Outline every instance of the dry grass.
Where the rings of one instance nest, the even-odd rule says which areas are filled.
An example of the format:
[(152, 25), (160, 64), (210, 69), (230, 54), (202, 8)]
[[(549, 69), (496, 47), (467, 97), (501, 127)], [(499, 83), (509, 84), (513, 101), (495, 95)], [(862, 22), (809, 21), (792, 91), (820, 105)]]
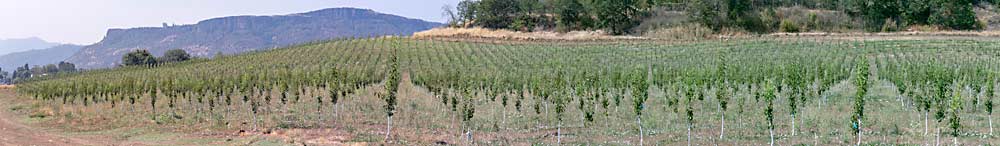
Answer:
[(514, 40), (615, 40), (638, 39), (644, 39), (646, 38), (631, 36), (616, 36), (608, 35), (600, 31), (574, 31), (566, 33), (548, 32), (520, 32), (505, 30), (494, 30), (482, 28), (436, 28), (429, 30), (415, 33), (413, 37), (418, 39), (429, 38), (478, 38), (491, 39)]
[(12, 89), (16, 87), (13, 85), (0, 85), (0, 89)]

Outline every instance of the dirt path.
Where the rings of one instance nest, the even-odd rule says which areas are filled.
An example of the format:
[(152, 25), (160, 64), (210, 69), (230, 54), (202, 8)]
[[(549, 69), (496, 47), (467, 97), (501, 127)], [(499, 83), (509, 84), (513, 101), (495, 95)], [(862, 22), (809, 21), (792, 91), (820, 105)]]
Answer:
[[(48, 129), (33, 127), (23, 124), (16, 119), (19, 119), (15, 114), (11, 113), (11, 108), (14, 104), (4, 103), (0, 103), (0, 130), (0, 145), (73, 145), (109, 145), (111, 142), (90, 138), (84, 139), (73, 137), (64, 136), (59, 134), (51, 129)], [(0, 101), (5, 102), (10, 102), (13, 95), (13, 92), (8, 89), (0, 89)]]

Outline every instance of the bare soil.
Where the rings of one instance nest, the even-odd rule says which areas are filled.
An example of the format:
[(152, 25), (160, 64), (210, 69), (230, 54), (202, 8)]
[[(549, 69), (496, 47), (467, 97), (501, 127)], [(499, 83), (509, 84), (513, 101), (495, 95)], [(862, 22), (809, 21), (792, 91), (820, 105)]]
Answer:
[[(0, 145), (108, 145), (117, 142), (101, 137), (96, 137), (92, 136), (84, 137), (68, 136), (59, 134), (55, 130), (46, 128), (32, 127), (17, 121), (17, 117), (11, 111), (13, 104), (0, 104), (3, 110), (0, 110)], [(4, 98), (5, 103), (15, 94), (7, 88), (11, 86), (0, 86), (0, 97)]]

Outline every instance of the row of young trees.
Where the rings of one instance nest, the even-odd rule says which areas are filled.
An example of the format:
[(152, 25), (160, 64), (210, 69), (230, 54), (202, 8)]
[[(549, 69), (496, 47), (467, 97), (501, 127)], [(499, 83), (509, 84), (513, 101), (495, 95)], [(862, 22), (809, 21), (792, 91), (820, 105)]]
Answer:
[[(67, 104), (107, 104), (123, 106), (149, 105), (154, 115), (165, 105), (171, 110), (177, 110), (176, 103), (187, 100), (199, 107), (229, 115), (230, 108), (244, 108), (251, 116), (245, 118), (257, 128), (258, 114), (281, 113), (284, 105), (309, 105), (320, 109), (334, 107), (345, 95), (367, 86), (384, 87), (378, 96), (386, 116), (386, 141), (390, 141), (394, 117), (398, 116), (399, 93), (404, 74), (408, 74), (415, 86), (425, 88), (438, 98), (443, 111), (464, 127), (455, 129), (474, 146), (473, 132), (486, 125), (475, 121), (490, 113), (491, 109), (481, 109), (482, 105), (495, 105), (503, 110), (492, 109), (506, 119), (509, 112), (522, 116), (530, 116), (541, 127), (554, 127), (556, 144), (562, 143), (563, 129), (569, 123), (584, 125), (583, 130), (596, 129), (597, 121), (634, 121), (635, 136), (639, 137), (639, 145), (645, 144), (649, 116), (672, 114), (688, 128), (688, 143), (699, 136), (694, 131), (708, 123), (697, 118), (710, 113), (707, 107), (716, 106), (721, 120), (718, 139), (725, 139), (727, 112), (743, 123), (743, 119), (754, 119), (768, 129), (772, 145), (784, 133), (798, 134), (797, 118), (805, 106), (812, 105), (823, 110), (831, 86), (846, 80), (858, 91), (850, 97), (855, 111), (836, 124), (851, 128), (861, 144), (873, 118), (866, 117), (866, 108), (873, 97), (869, 95), (870, 88), (882, 79), (896, 84), (901, 94), (907, 97), (947, 97), (930, 100), (943, 119), (958, 120), (971, 94), (962, 88), (981, 88), (992, 85), (984, 78), (994, 76), (997, 68), (990, 64), (998, 50), (976, 42), (956, 42), (938, 41), (898, 50), (900, 41), (887, 43), (858, 41), (754, 40), (673, 43), (638, 41), (606, 43), (551, 42), (542, 44), (512, 44), (470, 43), (398, 38), (340, 40), (257, 53), (227, 57), (201, 63), (157, 68), (125, 68), (117, 70), (92, 72), (71, 77), (32, 82), (19, 86), (19, 93), (45, 101)], [(935, 49), (935, 44), (970, 44), (954, 52), (920, 52)], [(782, 125), (790, 125), (789, 132), (775, 131)], [(978, 89), (977, 95), (995, 92)], [(788, 121), (776, 121), (777, 117), (790, 117)], [(924, 99), (910, 104), (924, 106)], [(814, 133), (829, 132), (809, 128)], [(312, 94), (314, 89), (326, 94)], [(215, 109), (226, 106), (224, 112)], [(626, 112), (616, 112), (623, 107)], [(958, 56), (979, 56), (974, 58)]]

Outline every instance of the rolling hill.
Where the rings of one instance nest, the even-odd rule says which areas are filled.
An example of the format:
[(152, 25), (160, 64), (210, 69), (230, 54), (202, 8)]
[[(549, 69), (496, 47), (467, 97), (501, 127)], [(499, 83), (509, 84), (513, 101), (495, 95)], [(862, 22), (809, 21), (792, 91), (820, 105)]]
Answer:
[(95, 44), (87, 46), (66, 60), (75, 64), (79, 67), (87, 69), (112, 67), (118, 65), (122, 55), (134, 50), (145, 49), (158, 56), (170, 49), (183, 49), (195, 56), (202, 57), (211, 57), (218, 53), (229, 54), (267, 49), (322, 40), (350, 37), (362, 37), (388, 35), (406, 35), (440, 26), (440, 23), (431, 22), (375, 12), (371, 10), (351, 8), (331, 8), (304, 13), (273, 16), (236, 16), (211, 19), (188, 25), (123, 29), (110, 29), (103, 40)]
[(53, 64), (64, 60), (80, 50), (84, 46), (74, 45), (59, 45), (51, 48), (11, 53), (9, 54), (0, 56), (0, 68), (9, 71), (13, 70), (19, 66), (23, 66), (24, 64), (35, 65)]
[(4, 55), (9, 53), (27, 51), (29, 50), (42, 49), (60, 45), (59, 43), (48, 42), (36, 37), (31, 37), (29, 38), (7, 39), (0, 39), (0, 55)]

